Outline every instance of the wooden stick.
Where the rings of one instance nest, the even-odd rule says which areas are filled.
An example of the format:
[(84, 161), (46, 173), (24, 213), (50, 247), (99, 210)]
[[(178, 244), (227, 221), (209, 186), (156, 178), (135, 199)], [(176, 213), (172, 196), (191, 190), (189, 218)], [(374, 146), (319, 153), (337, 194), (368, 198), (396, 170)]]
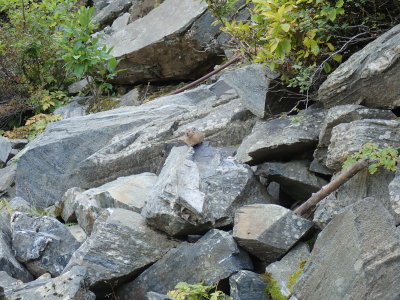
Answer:
[(361, 159), (352, 165), (348, 168), (342, 171), (336, 178), (326, 185), (321, 188), (317, 193), (313, 193), (311, 197), (294, 211), (297, 215), (305, 216), (311, 214), (314, 210), (317, 204), (323, 199), (337, 189), (351, 178), (360, 171), (366, 168), (373, 162), (369, 159)]
[(189, 84), (170, 93), (167, 95), (172, 95), (180, 93), (190, 88), (195, 86), (200, 83), (204, 81), (213, 75), (219, 72), (227, 67), (232, 64), (240, 60), (241, 58), (241, 56), (240, 55), (236, 55), (230, 60), (218, 68), (200, 78)]

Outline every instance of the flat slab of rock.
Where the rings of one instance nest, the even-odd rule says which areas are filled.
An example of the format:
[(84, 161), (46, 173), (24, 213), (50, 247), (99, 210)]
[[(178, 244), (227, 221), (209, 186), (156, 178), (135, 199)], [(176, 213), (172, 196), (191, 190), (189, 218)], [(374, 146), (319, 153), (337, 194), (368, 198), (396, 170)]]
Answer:
[(262, 300), (269, 300), (269, 297), (265, 293), (265, 289), (267, 285), (266, 283), (262, 281), (258, 274), (250, 271), (245, 270), (241, 270), (229, 278), (230, 290), (230, 296), (235, 300), (255, 300), (253, 299)]
[[(177, 244), (166, 237), (166, 236), (154, 231), (145, 224), (145, 220), (140, 214), (130, 211), (116, 208), (107, 210), (97, 219), (91, 236), (84, 242), (80, 248), (76, 250), (68, 264), (65, 268), (64, 272), (68, 271), (75, 266), (85, 266), (88, 270), (88, 283), (92, 288), (97, 289), (104, 288), (105, 283), (113, 284), (117, 281), (126, 280), (136, 275), (145, 267), (153, 263), (159, 259), (169, 250)], [(110, 287), (106, 284), (106, 288)]]
[(317, 300), (324, 299), (367, 299), (400, 299), (400, 288), (397, 275), (400, 271), (400, 240), (395, 225), (395, 220), (379, 201), (372, 198), (366, 198), (351, 206), (329, 223), (319, 235), (303, 273), (294, 287), (294, 295), (299, 299)]
[(286, 163), (274, 162), (265, 163), (259, 166), (256, 173), (262, 175), (270, 180), (280, 184), (280, 188), (284, 190), (286, 194), (290, 195), (294, 199), (298, 201), (305, 201), (314, 193), (321, 189), (327, 182), (326, 180), (317, 176), (309, 171), (310, 162), (305, 160), (294, 160)]
[(329, 109), (322, 125), (321, 130), (319, 137), (319, 141), (318, 146), (314, 153), (314, 157), (321, 163), (325, 165), (328, 146), (329, 146), (332, 134), (332, 129), (336, 126), (342, 123), (349, 123), (356, 120), (369, 119), (375, 119), (392, 120), (396, 118), (395, 114), (389, 110), (374, 109), (370, 109), (360, 105), (339, 105)]
[(86, 268), (84, 267), (76, 266), (68, 272), (52, 279), (39, 279), (25, 284), (15, 283), (6, 287), (5, 288), (5, 293), (6, 299), (13, 300), (40, 300), (44, 299), (53, 300), (61, 299), (82, 300), (93, 300), (97, 298), (92, 292), (88, 290), (85, 282), (86, 274)]
[(217, 85), (204, 86), (176, 95), (163, 97), (136, 107), (126, 107), (81, 117), (71, 118), (49, 124), (44, 133), (32, 142), (20, 153), (17, 167), (16, 184), (17, 194), (41, 209), (61, 200), (62, 196), (69, 188), (76, 187), (87, 189), (100, 186), (119, 177), (146, 172), (157, 173), (172, 146), (178, 143), (187, 128), (195, 127), (206, 135), (206, 139), (215, 145), (222, 146), (238, 144), (251, 129), (254, 123), (254, 116), (240, 104), (240, 98), (234, 90), (220, 90), (213, 88)]
[(336, 69), (321, 86), (318, 93), (318, 101), (322, 102), (325, 107), (331, 107), (342, 104), (362, 104), (368, 107), (375, 108), (385, 108), (392, 109), (400, 105), (400, 87), (397, 83), (400, 70), (400, 24), (393, 28), (369, 44), (362, 50), (354, 54), (345, 62)]
[(47, 272), (55, 276), (61, 274), (71, 257), (80, 244), (71, 234), (67, 227), (54, 218), (40, 215), (33, 215), (17, 212), (12, 215), (11, 221), (12, 235), (12, 247), (15, 252), (16, 257), (19, 261), (24, 263), (29, 271), (37, 277)]
[(236, 212), (235, 219), (235, 223), (233, 231), (233, 235), (238, 244), (255, 256), (264, 261), (269, 262), (273, 262), (282, 256), (313, 227), (313, 223), (296, 215), (290, 210), (275, 204), (255, 204), (242, 207)]
[(313, 220), (318, 227), (323, 228), (337, 215), (346, 207), (353, 204), (358, 201), (367, 197), (374, 197), (380, 200), (381, 202), (396, 219), (400, 221), (400, 212), (396, 210), (398, 203), (394, 201), (391, 201), (389, 193), (390, 190), (389, 185), (392, 181), (395, 175), (395, 172), (381, 169), (372, 175), (366, 169), (359, 172), (353, 177), (328, 196), (319, 202), (315, 211)]
[(328, 149), (326, 164), (328, 168), (336, 170), (341, 170), (343, 163), (349, 155), (351, 155), (360, 149), (367, 143), (374, 143), (380, 148), (392, 147), (396, 149), (400, 149), (400, 120), (379, 120), (365, 119), (337, 125), (332, 130), (331, 142)]
[(296, 116), (292, 116), (274, 119), (266, 122), (262, 121), (258, 122), (254, 127), (251, 134), (246, 137), (241, 144), (237, 152), (236, 158), (243, 163), (252, 164), (258, 164), (266, 161), (277, 160), (282, 160), (290, 158), (297, 154), (312, 150), (317, 144), (321, 125), (325, 116), (325, 111), (317, 109), (309, 109), (300, 113)]
[(193, 244), (183, 243), (176, 248), (171, 250), (160, 260), (146, 270), (133, 281), (122, 286), (117, 293), (121, 300), (144, 300), (147, 292), (151, 291), (164, 294), (173, 289), (178, 282), (186, 282), (192, 284), (198, 283), (202, 281), (207, 285), (215, 285), (222, 279), (227, 278), (234, 273), (240, 270), (252, 270), (252, 264), (248, 254), (239, 248), (230, 234), (219, 230), (211, 230), (198, 241)]
[(265, 188), (255, 178), (249, 167), (238, 163), (222, 150), (213, 147), (204, 142), (194, 148), (188, 146), (174, 147), (167, 159), (163, 168), (142, 212), (148, 224), (173, 236), (201, 233), (213, 227), (220, 227), (232, 224), (235, 211), (243, 205), (257, 203), (270, 203), (270, 199)]
[(4, 192), (11, 187), (12, 184), (14, 183), (16, 175), (16, 171), (17, 167), (16, 164), (13, 164), (6, 167), (0, 169), (0, 192)]
[(166, 0), (143, 17), (131, 23), (110, 35), (105, 37), (104, 42), (109, 47), (113, 47), (111, 54), (121, 60), (119, 68), (127, 70), (119, 74), (116, 80), (119, 83), (132, 84), (136, 82), (178, 80), (197, 76), (212, 67), (219, 59), (217, 55), (220, 51), (213, 41), (219, 33), (218, 26), (212, 26), (214, 19), (206, 12), (207, 6), (206, 2), (199, 0)]

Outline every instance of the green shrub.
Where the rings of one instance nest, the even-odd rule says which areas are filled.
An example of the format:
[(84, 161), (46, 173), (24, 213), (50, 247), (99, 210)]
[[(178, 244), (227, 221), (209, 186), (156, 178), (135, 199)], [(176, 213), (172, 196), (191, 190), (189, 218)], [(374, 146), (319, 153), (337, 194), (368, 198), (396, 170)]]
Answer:
[(369, 173), (372, 174), (376, 173), (380, 166), (387, 170), (394, 171), (397, 169), (398, 150), (389, 147), (387, 148), (380, 148), (375, 144), (371, 143), (367, 143), (357, 152), (351, 155), (347, 158), (343, 164), (343, 170), (349, 167), (356, 162), (361, 159), (368, 158), (376, 162), (369, 165), (368, 168)]
[(183, 282), (179, 282), (176, 286), (174, 290), (168, 292), (167, 295), (172, 298), (176, 300), (233, 300), (233, 298), (225, 295), (222, 291), (217, 291), (215, 286), (207, 286), (202, 283), (194, 284), (190, 284)]
[(343, 60), (343, 55), (349, 55), (347, 48), (356, 43), (365, 43), (397, 23), (400, 19), (400, 0), (394, 0), (379, 1), (375, 0), (246, 0), (246, 8), (250, 14), (250, 20), (237, 20), (237, 12), (239, 0), (205, 0), (209, 6), (218, 23), (222, 24), (222, 30), (231, 35), (236, 46), (241, 53), (252, 61), (268, 65), (272, 71), (277, 69), (282, 76), (282, 80), (287, 83), (289, 87), (296, 87), (302, 92), (308, 92), (310, 87), (321, 73), (323, 69), (327, 74)]
[(112, 87), (108, 81), (116, 76), (117, 73), (121, 71), (116, 71), (117, 66), (119, 61), (114, 57), (110, 53), (112, 49), (100, 44), (100, 35), (92, 36), (97, 26), (92, 21), (94, 8), (81, 7), (78, 12), (76, 19), (69, 22), (63, 26), (63, 37), (60, 42), (61, 48), (59, 52), (65, 64), (65, 69), (77, 79), (85, 78), (89, 84), (90, 90), (95, 99), (99, 99), (103, 92), (111, 89)]

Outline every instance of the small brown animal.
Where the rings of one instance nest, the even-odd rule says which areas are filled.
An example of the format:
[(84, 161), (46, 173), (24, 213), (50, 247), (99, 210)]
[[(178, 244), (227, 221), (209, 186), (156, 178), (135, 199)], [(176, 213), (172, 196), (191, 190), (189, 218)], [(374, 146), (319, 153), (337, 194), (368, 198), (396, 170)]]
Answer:
[(184, 134), (183, 140), (188, 146), (192, 146), (192, 147), (203, 142), (204, 138), (204, 134), (195, 128), (194, 127), (192, 128), (188, 128), (185, 132), (185, 136)]

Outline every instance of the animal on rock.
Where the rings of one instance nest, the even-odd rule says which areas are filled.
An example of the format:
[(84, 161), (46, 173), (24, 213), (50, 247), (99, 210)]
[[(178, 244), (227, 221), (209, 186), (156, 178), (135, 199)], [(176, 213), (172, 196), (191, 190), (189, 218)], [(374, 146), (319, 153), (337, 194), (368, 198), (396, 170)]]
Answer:
[(203, 142), (204, 138), (204, 134), (197, 129), (193, 127), (194, 128), (188, 128), (185, 132), (185, 136), (184, 134), (183, 140), (188, 146), (192, 146), (192, 147), (199, 144)]

